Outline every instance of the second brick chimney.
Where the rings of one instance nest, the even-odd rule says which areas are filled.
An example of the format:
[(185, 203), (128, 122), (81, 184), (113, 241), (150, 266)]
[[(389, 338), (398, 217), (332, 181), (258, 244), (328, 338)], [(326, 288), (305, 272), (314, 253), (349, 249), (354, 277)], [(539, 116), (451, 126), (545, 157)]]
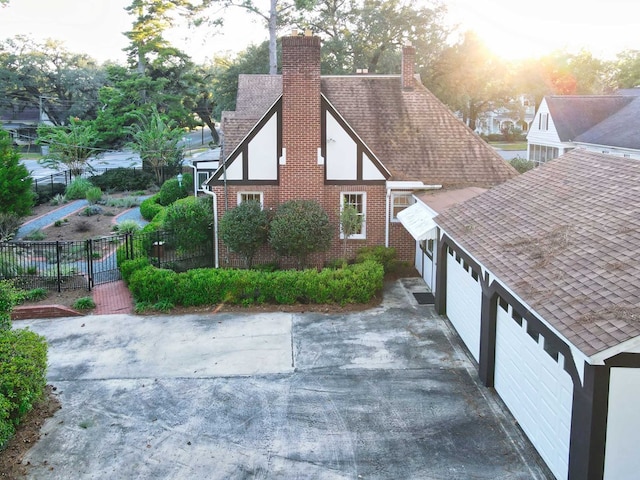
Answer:
[(412, 90), (414, 87), (415, 78), (414, 77), (414, 72), (415, 58), (416, 52), (414, 47), (410, 45), (406, 45), (402, 47), (402, 63), (401, 70), (402, 84), (402, 88), (406, 90)]
[(323, 166), (318, 165), (318, 151), (321, 139), (321, 97), (320, 74), (320, 38), (309, 35), (282, 37), (282, 71), (283, 93), (282, 116), (282, 144), (285, 151), (280, 167), (280, 184), (290, 186), (280, 192), (280, 202), (295, 198), (313, 199), (321, 197), (324, 180)]

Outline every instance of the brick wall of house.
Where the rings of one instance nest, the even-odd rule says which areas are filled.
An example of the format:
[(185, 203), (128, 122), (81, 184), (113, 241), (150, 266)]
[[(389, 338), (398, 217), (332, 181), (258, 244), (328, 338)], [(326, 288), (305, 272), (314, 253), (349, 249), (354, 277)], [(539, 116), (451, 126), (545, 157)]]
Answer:
[[(283, 60), (282, 140), (286, 153), (286, 164), (279, 166), (279, 185), (241, 185), (230, 183), (225, 189), (222, 185), (214, 187), (218, 201), (218, 218), (222, 217), (227, 209), (236, 208), (238, 192), (256, 191), (263, 192), (264, 209), (274, 210), (282, 203), (295, 199), (316, 200), (327, 213), (334, 227), (335, 235), (329, 251), (309, 257), (309, 265), (321, 267), (329, 260), (344, 257), (344, 242), (340, 239), (339, 218), (341, 192), (366, 192), (366, 239), (351, 239), (347, 241), (347, 258), (355, 258), (356, 251), (365, 245), (385, 245), (386, 190), (384, 185), (324, 185), (324, 165), (318, 165), (318, 154), (321, 138), (320, 41), (318, 37), (304, 36), (295, 36), (282, 38)], [(400, 224), (392, 224), (390, 235), (390, 245), (396, 248), (401, 260), (413, 261), (414, 241)], [(219, 258), (221, 266), (242, 266), (244, 262), (219, 241)], [(293, 260), (277, 259), (273, 251), (263, 247), (255, 259), (256, 264), (279, 261), (282, 267), (295, 267)], [(409, 69), (407, 74), (413, 79), (413, 59)], [(414, 47), (404, 47), (410, 49), (409, 53), (415, 55)]]

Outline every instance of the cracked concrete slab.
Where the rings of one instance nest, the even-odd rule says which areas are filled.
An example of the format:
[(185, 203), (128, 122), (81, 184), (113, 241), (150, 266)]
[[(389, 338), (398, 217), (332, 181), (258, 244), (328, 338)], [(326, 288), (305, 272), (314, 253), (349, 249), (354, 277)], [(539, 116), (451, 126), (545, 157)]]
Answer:
[(386, 287), (383, 305), (363, 312), (340, 315), (275, 313), (140, 317), (126, 315), (17, 322), (42, 334), (50, 341), (49, 381), (57, 387), (63, 408), (43, 426), (43, 438), (31, 449), (25, 460), (31, 463), (30, 479), (146, 478), (187, 479), (295, 478), (316, 479), (552, 479), (539, 457), (494, 393), (478, 383), (475, 367), (446, 320), (436, 315), (432, 307), (418, 305), (401, 280)]

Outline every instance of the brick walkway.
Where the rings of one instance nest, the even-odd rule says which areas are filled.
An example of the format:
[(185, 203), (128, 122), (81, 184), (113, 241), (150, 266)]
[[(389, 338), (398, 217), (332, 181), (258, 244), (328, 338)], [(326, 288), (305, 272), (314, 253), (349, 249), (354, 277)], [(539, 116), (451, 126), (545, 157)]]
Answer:
[(100, 285), (94, 287), (93, 292), (93, 299), (96, 305), (93, 314), (97, 315), (112, 314), (124, 314), (133, 313), (133, 300), (129, 291), (126, 286), (124, 281), (121, 280), (116, 282), (112, 282)]

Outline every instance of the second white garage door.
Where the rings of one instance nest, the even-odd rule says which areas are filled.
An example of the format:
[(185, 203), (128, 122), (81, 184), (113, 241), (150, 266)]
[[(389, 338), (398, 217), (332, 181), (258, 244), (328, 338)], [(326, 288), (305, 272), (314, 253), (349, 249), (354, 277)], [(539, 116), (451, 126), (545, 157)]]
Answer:
[(506, 311), (498, 305), (497, 312), (497, 323), (494, 385), (495, 389), (556, 477), (563, 480), (567, 479), (571, 421), (573, 386), (572, 378), (564, 369), (564, 359), (560, 353), (556, 353), (557, 360), (544, 350), (544, 338), (532, 332), (527, 334), (527, 323), (517, 315), (512, 315), (511, 308)]

